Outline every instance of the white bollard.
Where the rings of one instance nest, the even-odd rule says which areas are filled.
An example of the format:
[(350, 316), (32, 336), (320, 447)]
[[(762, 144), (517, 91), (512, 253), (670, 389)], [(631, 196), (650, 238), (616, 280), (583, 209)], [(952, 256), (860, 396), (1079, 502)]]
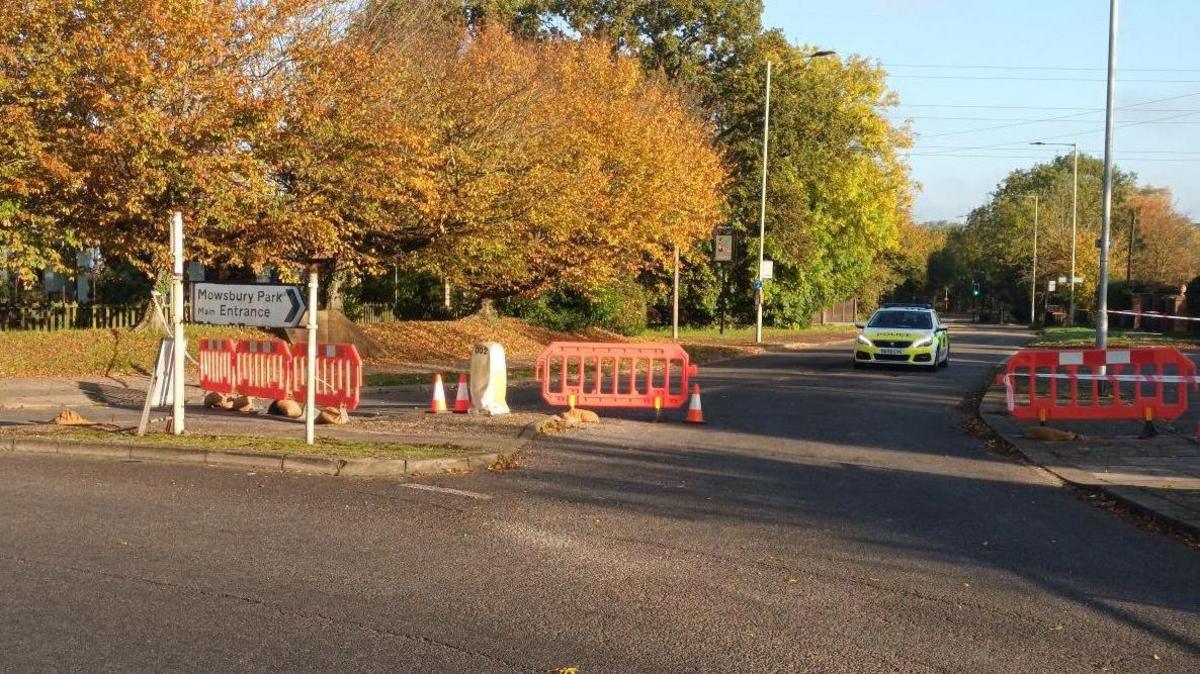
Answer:
[(510, 410), (506, 402), (507, 374), (505, 351), (501, 344), (494, 342), (481, 342), (474, 345), (470, 367), (470, 386), (472, 403), (471, 414), (495, 415), (508, 414)]

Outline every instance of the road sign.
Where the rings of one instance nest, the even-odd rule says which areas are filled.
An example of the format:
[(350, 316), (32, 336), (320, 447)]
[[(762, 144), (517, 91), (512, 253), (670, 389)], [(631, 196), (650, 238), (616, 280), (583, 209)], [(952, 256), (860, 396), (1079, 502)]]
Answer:
[(733, 255), (733, 238), (732, 234), (718, 233), (714, 238), (714, 261), (719, 262), (728, 262), (732, 261)]
[(192, 318), (193, 322), (224, 325), (243, 325), (261, 327), (297, 327), (306, 307), (300, 289), (294, 286), (266, 284), (240, 284), (194, 283), (192, 287)]
[(1058, 277), (1057, 282), (1060, 284), (1066, 284), (1067, 282), (1067, 277), (1063, 276), (1059, 276), (1061, 277)]
[(760, 278), (763, 279), (773, 279), (773, 260), (763, 260), (762, 263)]
[(763, 285), (763, 281), (760, 279), (756, 279), (752, 281), (752, 288), (756, 290), (762, 289)]
[(1073, 280), (1074, 284), (1080, 284), (1084, 282), (1084, 278), (1081, 276), (1075, 276)]
[(1057, 282), (1054, 280), (1050, 280), (1048, 283), (1048, 291), (1052, 292), (1056, 291), (1057, 287)]

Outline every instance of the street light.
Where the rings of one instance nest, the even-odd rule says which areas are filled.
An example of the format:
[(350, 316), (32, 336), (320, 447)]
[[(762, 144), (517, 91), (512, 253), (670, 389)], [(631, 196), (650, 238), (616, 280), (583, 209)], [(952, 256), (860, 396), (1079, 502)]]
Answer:
[(1032, 198), (1034, 202), (1034, 223), (1031, 280), (1030, 321), (1032, 327), (1036, 322), (1037, 255), (1038, 235), (1038, 213), (1039, 195), (1035, 194), (1031, 195), (1026, 195), (1026, 198)]
[[(768, 161), (770, 117), (770, 102), (771, 90), (772, 62), (768, 60), (767, 65), (765, 92), (765, 107), (763, 133), (762, 173), (758, 267), (757, 279), (755, 283), (756, 315), (756, 328), (755, 337), (758, 344), (762, 344), (763, 304), (763, 278), (765, 247), (765, 221), (767, 201)], [(805, 61), (815, 58), (836, 55), (834, 50), (817, 50), (803, 57)]]
[(1106, 113), (1102, 213), (1102, 228), (1100, 242), (1100, 262), (1097, 295), (1096, 335), (1095, 342), (1096, 348), (1104, 350), (1107, 346), (1108, 318), (1107, 313), (1107, 299), (1112, 206), (1113, 138), (1115, 126), (1114, 102), (1116, 92), (1115, 88), (1118, 0), (1111, 0), (1110, 7), (1108, 46)]
[(1073, 325), (1075, 313), (1075, 294), (1077, 230), (1078, 180), (1078, 143), (1051, 143), (1036, 141), (1030, 145), (1043, 146), (1056, 146), (1071, 147), (1073, 152), (1073, 187), (1072, 210), (1072, 230), (1070, 276), (1069, 282), (1070, 286), (1069, 313), (1067, 319), (1068, 325)]

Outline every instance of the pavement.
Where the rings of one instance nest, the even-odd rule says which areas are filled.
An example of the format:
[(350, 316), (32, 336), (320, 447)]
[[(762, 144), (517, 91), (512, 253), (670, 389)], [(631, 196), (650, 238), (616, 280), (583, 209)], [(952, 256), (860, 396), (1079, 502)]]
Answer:
[[(525, 404), (526, 412), (496, 417), (445, 414), (426, 415), (431, 396), (431, 386), (364, 387), (359, 407), (350, 413), (349, 425), (317, 425), (316, 437), (342, 440), (421, 444), (449, 444), (488, 451), (509, 451), (524, 443), (518, 441), (525, 427), (544, 418), (544, 413), (537, 409), (537, 393), (529, 383), (512, 388), (512, 396)], [(143, 407), (148, 378), (134, 376), (117, 378), (6, 379), (0, 397), (0, 429), (44, 424), (65, 408), (73, 409), (90, 422), (130, 429), (137, 427)], [(250, 414), (202, 407), (204, 392), (194, 386), (187, 387), (186, 427), (190, 433), (219, 436), (242, 435), (285, 438), (304, 438), (304, 420), (273, 416), (264, 413), (269, 401), (256, 400), (257, 413)], [(169, 408), (152, 411), (150, 432), (164, 432), (170, 413)], [(455, 383), (444, 387), (450, 405), (454, 405)]]
[(636, 412), (575, 433), (543, 439), (525, 454), (520, 470), (406, 481), (349, 480), (139, 462), (117, 462), (14, 453), (0, 455), (0, 663), (6, 669), (313, 670), (544, 672), (571, 666), (581, 672), (1195, 672), (1200, 658), (1200, 560), (1193, 549), (1091, 506), (1046, 471), (995, 453), (966, 431), (962, 402), (1026, 336), (1018, 330), (955, 326), (953, 366), (937, 373), (850, 369), (848, 343), (749, 357), (701, 369), (707, 427), (649, 423)]
[(1027, 458), (1070, 483), (1100, 490), (1149, 516), (1156, 518), (1194, 536), (1200, 536), (1200, 444), (1195, 435), (1200, 406), (1193, 403), (1187, 414), (1178, 420), (1155, 422), (1159, 435), (1141, 438), (1142, 422), (1052, 422), (1051, 427), (1075, 433), (1082, 437), (1080, 441), (1052, 442), (1032, 440), (1024, 436), (1024, 429), (1037, 424), (1017, 420), (1008, 414), (1004, 387), (992, 385), (984, 397), (980, 409), (982, 419)]

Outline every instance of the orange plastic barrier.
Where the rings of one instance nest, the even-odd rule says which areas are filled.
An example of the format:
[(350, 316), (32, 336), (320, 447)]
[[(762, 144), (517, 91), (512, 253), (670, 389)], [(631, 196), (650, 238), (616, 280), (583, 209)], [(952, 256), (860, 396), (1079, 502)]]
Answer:
[(1136, 349), (1032, 350), (1019, 352), (1008, 361), (1003, 381), (1007, 391), (1009, 412), (1016, 418), (1026, 420), (1137, 420), (1176, 419), (1187, 411), (1188, 403), (1188, 386), (1197, 384), (1196, 365), (1175, 348), (1134, 348)]
[[(362, 383), (362, 361), (355, 346), (351, 344), (317, 344), (316, 385), (315, 401), (320, 406), (344, 406), (351, 411), (359, 406)], [(306, 374), (308, 343), (297, 343), (292, 346), (291, 388), (297, 400), (304, 401), (307, 395)]]
[(679, 408), (689, 400), (689, 380), (697, 374), (697, 367), (689, 363), (689, 356), (679, 345), (672, 343), (647, 344), (564, 342), (553, 342), (539, 356), (536, 363), (536, 376), (541, 383), (543, 399), (550, 405), (608, 408)]
[(287, 344), (277, 340), (268, 341), (244, 340), (237, 342), (235, 367), (236, 375), (236, 392), (243, 395), (279, 400), (287, 398), (289, 391), (288, 385), (291, 362)]
[[(200, 347), (200, 383), (203, 390), (231, 394), (238, 394), (276, 400), (292, 397), (303, 402), (306, 396), (306, 377), (307, 343), (300, 343), (290, 347), (280, 340), (262, 341), (202, 340)], [(359, 405), (362, 383), (362, 362), (355, 347), (349, 344), (318, 344), (316, 403), (325, 406), (344, 406), (353, 410)]]
[(233, 393), (236, 386), (236, 369), (235, 365), (236, 347), (234, 340), (220, 339), (205, 339), (200, 341), (198, 352), (198, 360), (200, 372), (200, 386), (202, 390), (227, 394)]

